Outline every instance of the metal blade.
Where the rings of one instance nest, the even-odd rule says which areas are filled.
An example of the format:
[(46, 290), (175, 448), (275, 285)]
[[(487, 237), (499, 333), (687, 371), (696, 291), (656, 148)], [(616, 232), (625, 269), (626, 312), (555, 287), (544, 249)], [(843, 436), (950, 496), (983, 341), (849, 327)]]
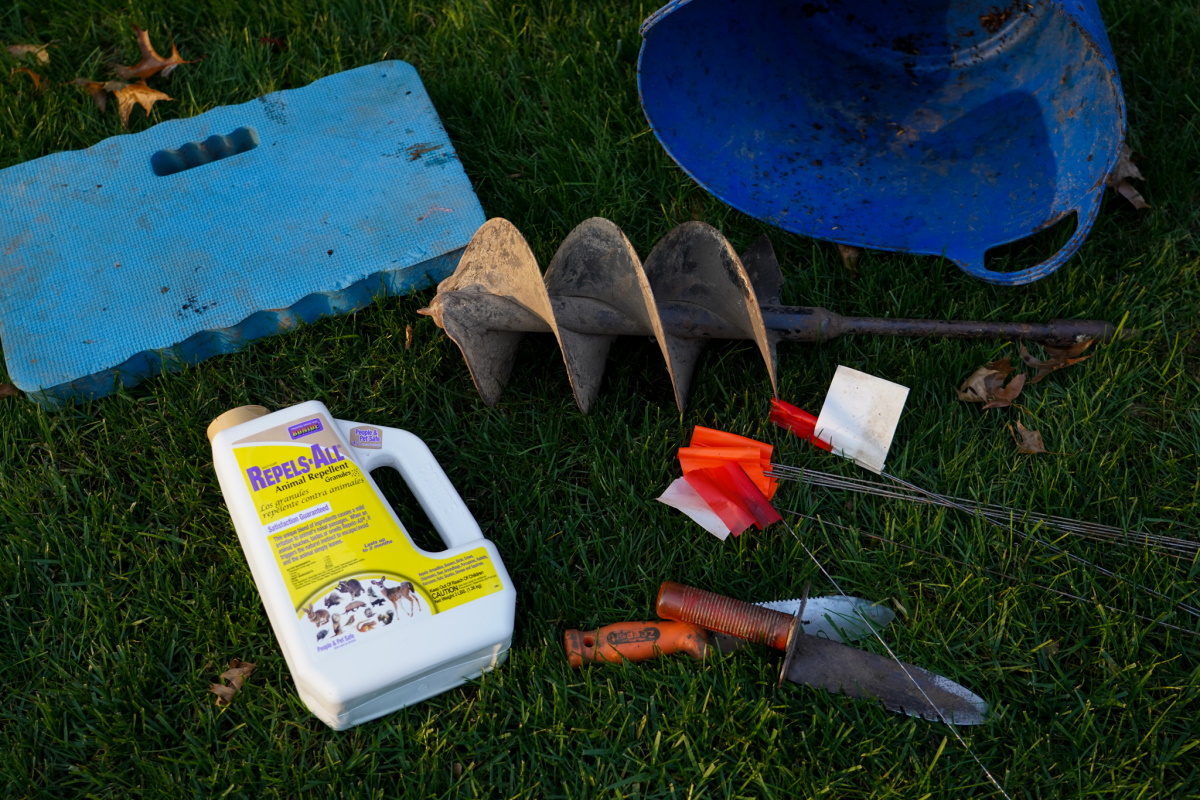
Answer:
[[(838, 642), (847, 642), (871, 636), (873, 627), (876, 631), (887, 626), (895, 617), (894, 612), (882, 605), (862, 598), (838, 595), (808, 598), (801, 621), (805, 634)], [(763, 607), (789, 614), (796, 614), (800, 599), (791, 599), (758, 603)]]
[(955, 725), (972, 725), (984, 723), (988, 712), (988, 703), (966, 688), (944, 677), (914, 666), (818, 637), (798, 636), (790, 650), (784, 667), (786, 680), (858, 699), (875, 699), (890, 710), (932, 721), (943, 719)]
[[(895, 613), (883, 606), (862, 598), (837, 595), (808, 598), (801, 623), (805, 634), (838, 642), (852, 641), (872, 635), (872, 627), (878, 630), (886, 626), (895, 618)], [(711, 635), (712, 642), (721, 652), (730, 653), (747, 645), (745, 639), (714, 631)], [(756, 605), (791, 615), (795, 614), (801, 603), (800, 597), (782, 600), (761, 602)]]

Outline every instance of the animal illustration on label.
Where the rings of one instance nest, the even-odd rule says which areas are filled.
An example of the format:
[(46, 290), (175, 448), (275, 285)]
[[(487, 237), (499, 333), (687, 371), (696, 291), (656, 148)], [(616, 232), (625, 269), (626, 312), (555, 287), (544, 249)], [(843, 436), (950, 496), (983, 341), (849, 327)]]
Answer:
[(340, 582), (338, 585), (337, 590), (342, 592), (349, 593), (352, 599), (357, 597), (363, 592), (363, 588), (359, 581), (355, 579), (350, 579)]
[(330, 616), (328, 611), (323, 609), (314, 611), (312, 604), (301, 609), (307, 616), (308, 620), (312, 622), (319, 627), (323, 625), (329, 620)]
[(378, 581), (372, 579), (370, 583), (380, 588), (384, 595), (393, 605), (394, 609), (398, 612), (398, 600), (403, 599), (408, 601), (408, 616), (413, 616), (414, 609), (421, 609), (420, 600), (411, 582), (405, 581), (393, 587), (385, 586), (386, 580), (384, 575)]

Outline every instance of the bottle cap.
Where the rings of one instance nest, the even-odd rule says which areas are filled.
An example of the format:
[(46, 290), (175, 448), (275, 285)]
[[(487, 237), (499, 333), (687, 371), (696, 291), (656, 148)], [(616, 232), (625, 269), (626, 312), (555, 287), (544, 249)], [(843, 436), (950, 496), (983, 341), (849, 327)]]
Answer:
[(228, 428), (253, 420), (271, 413), (267, 408), (257, 405), (249, 405), (235, 408), (221, 414), (210, 423), (207, 429), (207, 436), (211, 444), (215, 436), (222, 431)]

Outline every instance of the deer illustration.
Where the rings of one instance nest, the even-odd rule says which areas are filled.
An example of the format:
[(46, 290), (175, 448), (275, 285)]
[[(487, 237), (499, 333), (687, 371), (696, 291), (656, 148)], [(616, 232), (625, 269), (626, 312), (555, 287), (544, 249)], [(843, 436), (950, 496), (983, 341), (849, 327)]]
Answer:
[(408, 616), (413, 616), (414, 609), (421, 609), (420, 600), (411, 582), (405, 581), (394, 587), (387, 587), (385, 583), (386, 577), (382, 575), (380, 581), (371, 580), (370, 583), (379, 587), (384, 595), (393, 605), (394, 609), (398, 611), (398, 600), (403, 599), (408, 601)]
[(313, 622), (316, 626), (321, 626), (328, 622), (330, 618), (329, 612), (324, 609), (314, 611), (312, 604), (301, 609), (306, 614), (309, 621)]

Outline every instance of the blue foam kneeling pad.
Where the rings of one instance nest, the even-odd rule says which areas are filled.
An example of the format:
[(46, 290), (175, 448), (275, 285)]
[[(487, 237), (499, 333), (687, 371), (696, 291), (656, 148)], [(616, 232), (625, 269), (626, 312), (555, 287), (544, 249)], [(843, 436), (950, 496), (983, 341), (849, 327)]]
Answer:
[(217, 108), (192, 118), (163, 122), (141, 133), (114, 137), (81, 151), (58, 153), (0, 171), (0, 338), (12, 383), (43, 404), (104, 395), (182, 362), (193, 363), (326, 314), (349, 313), (367, 305), (381, 292), (397, 294), (431, 285), (452, 272), (466, 243), (486, 218), (414, 67), (392, 60), (329, 76), (300, 89), (273, 93), (241, 105)]

